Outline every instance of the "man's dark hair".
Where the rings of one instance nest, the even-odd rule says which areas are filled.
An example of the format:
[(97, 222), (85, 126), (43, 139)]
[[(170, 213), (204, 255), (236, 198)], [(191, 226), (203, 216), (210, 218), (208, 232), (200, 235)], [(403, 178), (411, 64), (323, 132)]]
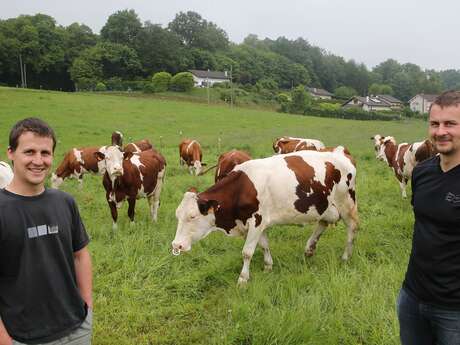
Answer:
[(23, 133), (28, 132), (32, 132), (39, 136), (52, 138), (53, 142), (53, 153), (56, 146), (56, 139), (55, 134), (53, 130), (47, 123), (42, 120), (38, 118), (30, 117), (17, 122), (12, 128), (10, 132), (9, 139), (9, 148), (11, 151), (15, 151), (18, 145), (19, 138)]
[(448, 90), (437, 96), (433, 103), (432, 103), (430, 107), (430, 111), (431, 111), (431, 107), (435, 104), (442, 108), (452, 106), (456, 106), (460, 104), (460, 91), (452, 90)]

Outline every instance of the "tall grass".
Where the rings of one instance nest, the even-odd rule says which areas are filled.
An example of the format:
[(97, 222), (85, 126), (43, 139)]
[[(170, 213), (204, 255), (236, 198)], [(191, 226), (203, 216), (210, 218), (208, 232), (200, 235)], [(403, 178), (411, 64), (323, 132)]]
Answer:
[[(149, 138), (165, 156), (168, 164), (157, 224), (151, 224), (146, 200), (139, 200), (136, 209), (136, 222), (133, 227), (128, 222), (126, 204), (119, 213), (119, 228), (114, 234), (111, 229), (111, 219), (100, 177), (87, 175), (84, 180), (84, 188), (79, 190), (77, 181), (66, 181), (61, 188), (75, 196), (92, 241), (89, 247), (93, 258), (95, 311), (94, 344), (398, 344), (398, 326), (394, 308), (396, 295), (403, 279), (409, 254), (412, 231), (412, 211), (409, 200), (401, 200), (398, 183), (387, 166), (375, 160), (370, 137), (377, 133), (395, 136), (398, 141), (415, 141), (426, 137), (426, 124), (417, 120), (399, 122), (355, 121), (290, 115), (235, 108), (159, 100), (147, 97), (137, 98), (90, 94), (76, 94), (0, 88), (0, 158), (4, 159), (9, 129), (17, 120), (29, 116), (40, 116), (55, 128), (59, 141), (55, 155), (55, 168), (70, 147), (108, 144), (112, 130), (121, 130), (125, 135), (125, 140)], [(178, 165), (178, 144), (182, 136), (198, 139), (203, 147), (204, 161), (213, 165), (221, 152), (235, 148), (246, 149), (254, 158), (272, 155), (271, 145), (274, 137), (288, 135), (320, 139), (329, 146), (346, 145), (357, 160), (357, 194), (361, 224), (352, 258), (345, 264), (340, 259), (345, 243), (345, 229), (342, 224), (329, 228), (322, 237), (314, 257), (305, 259), (303, 249), (313, 227), (283, 226), (272, 227), (268, 233), (274, 262), (273, 273), (263, 273), (263, 256), (260, 249), (256, 250), (251, 266), (251, 280), (245, 289), (236, 288), (236, 281), (242, 265), (241, 254), (243, 239), (226, 238), (222, 233), (214, 233), (194, 246), (191, 252), (174, 258), (169, 248), (176, 229), (175, 210), (186, 190), (192, 185), (202, 190), (213, 184), (213, 173), (200, 177), (191, 176)]]

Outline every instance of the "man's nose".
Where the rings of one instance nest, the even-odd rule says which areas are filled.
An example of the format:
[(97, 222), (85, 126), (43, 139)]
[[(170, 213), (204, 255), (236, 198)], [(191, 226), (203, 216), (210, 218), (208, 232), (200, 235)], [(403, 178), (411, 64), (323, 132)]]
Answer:
[(435, 133), (439, 136), (445, 135), (447, 132), (447, 127), (445, 125), (441, 124), (440, 124), (436, 132), (438, 133)]
[(32, 162), (37, 165), (41, 165), (43, 162), (43, 158), (41, 154), (37, 154), (33, 156), (33, 158)]

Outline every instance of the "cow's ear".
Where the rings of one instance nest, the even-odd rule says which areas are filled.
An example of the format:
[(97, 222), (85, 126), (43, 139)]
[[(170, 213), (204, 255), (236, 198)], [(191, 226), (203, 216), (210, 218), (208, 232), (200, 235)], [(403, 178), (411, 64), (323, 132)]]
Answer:
[(94, 157), (95, 157), (97, 161), (101, 161), (105, 159), (105, 154), (101, 152), (97, 151), (95, 152), (94, 153)]
[(133, 155), (133, 153), (131, 152), (124, 152), (123, 155), (123, 159), (126, 160), (130, 159)]
[(220, 206), (217, 200), (212, 200), (198, 199), (197, 201), (198, 207), (200, 211), (201, 214), (206, 215), (211, 211), (212, 212), (214, 212), (218, 210)]

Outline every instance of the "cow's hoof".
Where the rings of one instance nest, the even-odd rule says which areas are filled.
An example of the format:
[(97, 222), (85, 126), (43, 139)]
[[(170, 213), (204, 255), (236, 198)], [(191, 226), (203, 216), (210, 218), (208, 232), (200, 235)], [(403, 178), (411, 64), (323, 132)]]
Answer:
[(348, 261), (349, 257), (349, 255), (347, 254), (343, 254), (341, 258), (343, 262), (344, 260), (344, 262)]
[(315, 251), (313, 250), (308, 250), (304, 252), (306, 258), (307, 257), (311, 257), (313, 256)]
[(245, 287), (247, 285), (248, 279), (247, 279), (240, 277), (239, 277), (237, 285), (239, 287)]
[(130, 224), (131, 227), (134, 227), (136, 225), (134, 221), (131, 221)]
[(271, 272), (272, 270), (272, 265), (265, 265), (264, 268), (264, 272)]

